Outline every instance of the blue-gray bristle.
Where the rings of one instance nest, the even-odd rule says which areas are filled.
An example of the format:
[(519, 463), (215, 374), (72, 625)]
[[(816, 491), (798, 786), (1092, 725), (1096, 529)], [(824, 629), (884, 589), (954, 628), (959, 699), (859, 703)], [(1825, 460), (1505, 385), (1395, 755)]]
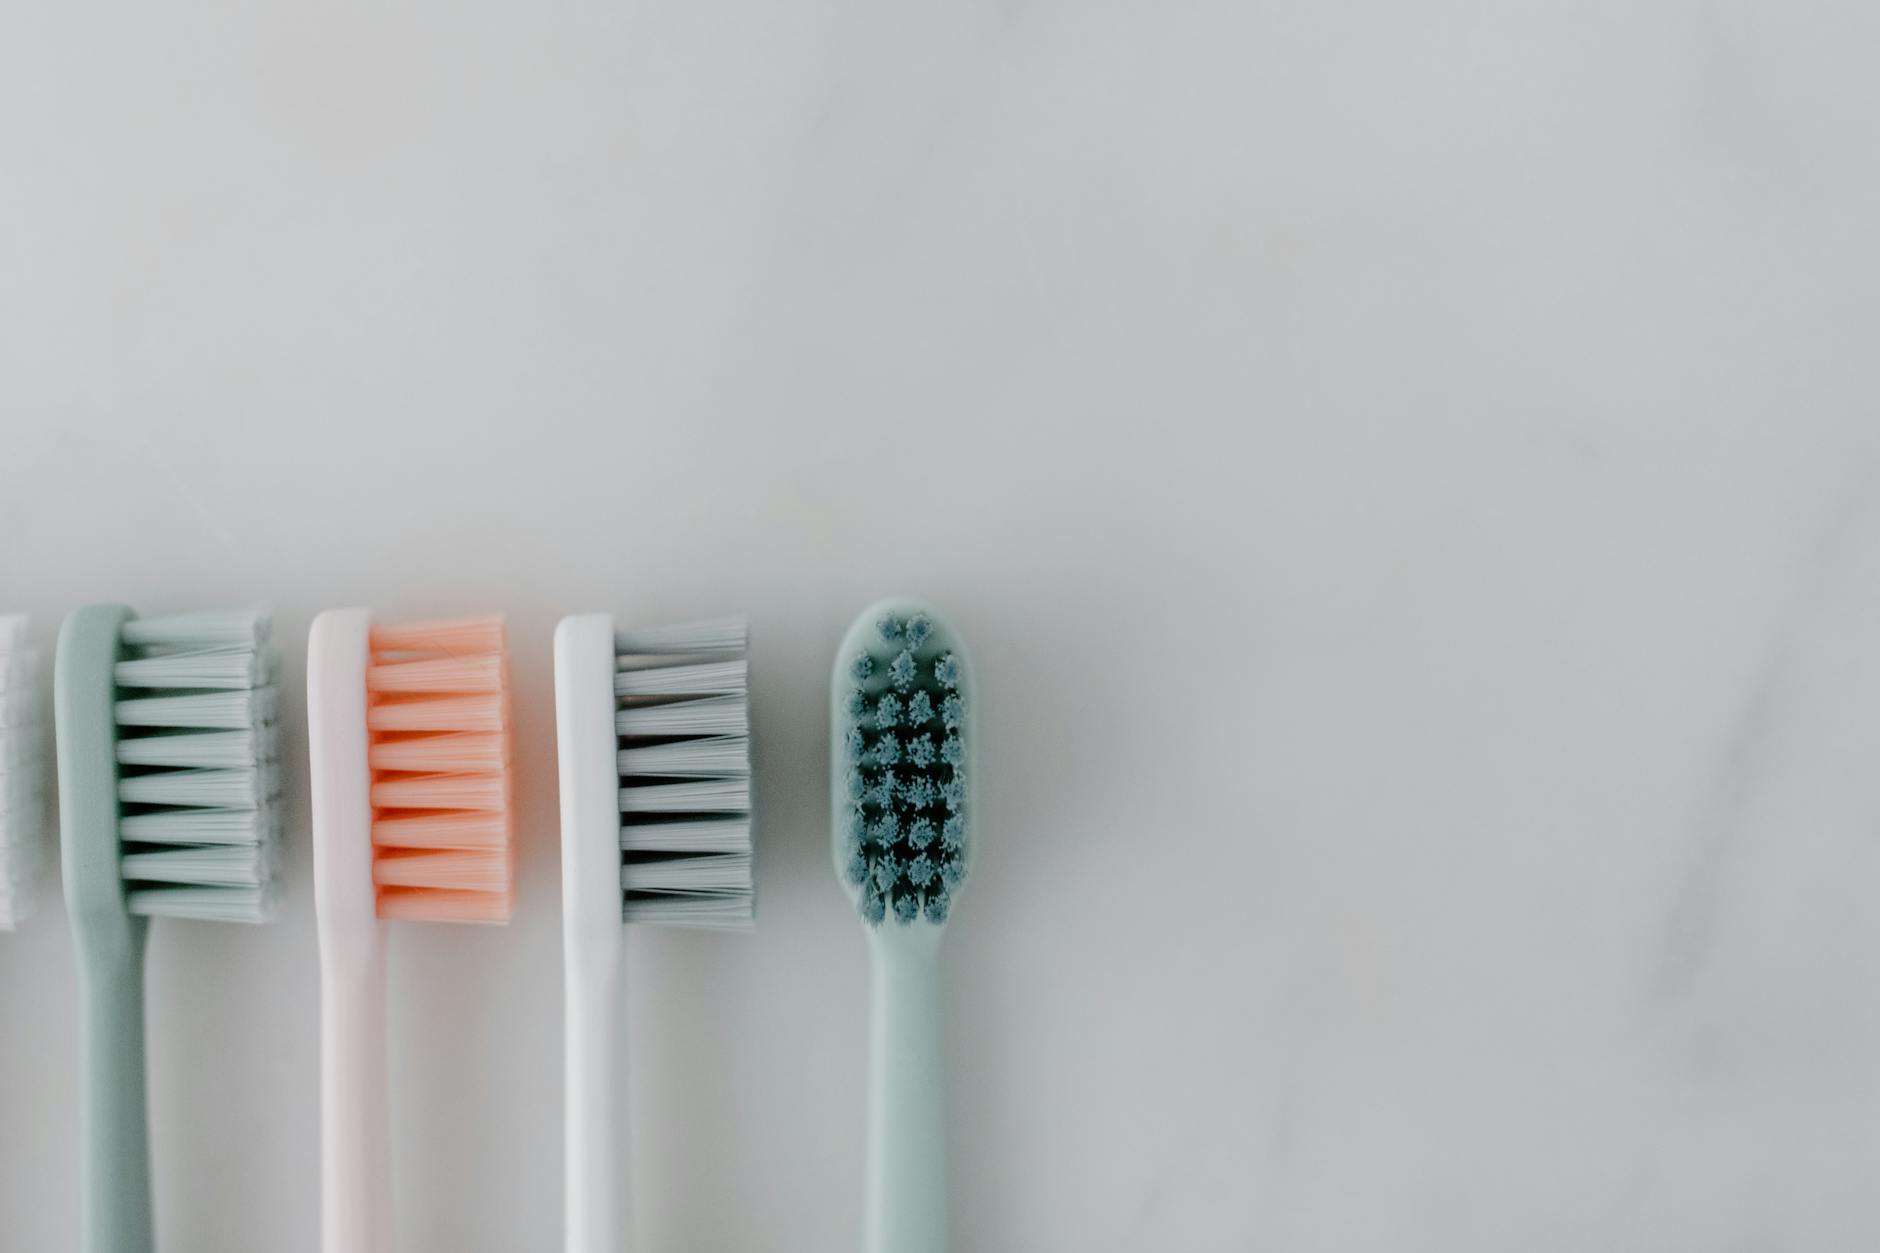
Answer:
[(754, 913), (750, 780), (747, 628), (743, 619), (720, 619), (704, 623), (618, 632), (616, 681), (623, 915), (625, 921), (720, 929), (747, 929)]
[(953, 892), (965, 874), (966, 798), (965, 698), (960, 689), (961, 669), (925, 614), (886, 615), (876, 622), (874, 644), (851, 657), (846, 670), (852, 685), (840, 706), (847, 720), (840, 739), (848, 764), (845, 879), (856, 890), (858, 910), (872, 926), (891, 916), (903, 926), (920, 917), (937, 924), (947, 920)]
[(44, 720), (40, 711), (35, 654), (26, 646), (26, 618), (22, 615), (0, 615), (0, 930), (10, 930), (28, 918), (34, 908), (36, 887), (44, 855), (47, 825), (40, 784)]
[(279, 749), (275, 656), (269, 644), (269, 618), (259, 612), (234, 610), (131, 620), (121, 632), (126, 655), (116, 666), (121, 859), (129, 909), (139, 914), (223, 921), (265, 922), (272, 910), (274, 867), (279, 834)]

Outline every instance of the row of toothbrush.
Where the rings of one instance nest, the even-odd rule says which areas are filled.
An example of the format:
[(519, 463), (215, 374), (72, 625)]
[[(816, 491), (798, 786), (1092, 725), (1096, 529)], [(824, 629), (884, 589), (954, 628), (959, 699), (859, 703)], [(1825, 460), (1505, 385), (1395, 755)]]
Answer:
[[(277, 690), (282, 679), (266, 613), (222, 610), (142, 619), (123, 605), (78, 608), (59, 631), (48, 720), (23, 617), (0, 618), (0, 929), (26, 920), (44, 851), (45, 724), (54, 723), (64, 887), (81, 981), (80, 1253), (152, 1253), (153, 1231), (145, 1087), (143, 964), (151, 919), (264, 922), (272, 915), (283, 827)], [(388, 1114), (386, 958), (391, 922), (504, 924), (513, 914), (516, 856), (508, 646), (500, 617), (388, 625), (361, 608), (323, 612), (310, 627), (306, 680), (316, 909), (321, 970), (321, 1216), (323, 1253), (390, 1253), (396, 1246)], [(747, 628), (741, 619), (627, 630), (605, 613), (564, 618), (554, 636), (565, 978), (565, 1251), (618, 1253), (630, 1244), (623, 1087), (624, 923), (746, 930), (754, 910)], [(942, 1253), (948, 1243), (938, 946), (971, 850), (972, 678), (960, 638), (936, 613), (909, 601), (885, 601), (860, 616), (839, 645), (831, 688), (832, 848), (839, 876), (865, 924), (873, 963), (863, 1247), (870, 1253)]]

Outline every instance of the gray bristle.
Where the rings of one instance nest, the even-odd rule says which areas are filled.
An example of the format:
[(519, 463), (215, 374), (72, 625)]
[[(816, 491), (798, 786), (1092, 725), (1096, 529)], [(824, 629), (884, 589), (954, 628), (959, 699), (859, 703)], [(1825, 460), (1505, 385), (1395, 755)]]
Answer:
[(727, 696), (623, 705), (616, 714), (616, 734), (624, 739), (647, 739), (665, 737), (743, 737), (748, 735), (749, 715), (747, 698), (743, 695)]
[(40, 781), (44, 744), (35, 653), (27, 647), (27, 620), (24, 615), (0, 615), (0, 930), (11, 930), (29, 917), (33, 910), (40, 871), (45, 859), (47, 824)]
[(748, 777), (750, 769), (748, 738), (735, 735), (709, 735), (693, 739), (621, 749), (618, 754), (618, 773), (623, 776), (636, 775), (657, 775), (678, 778), (725, 778)]
[(747, 627), (743, 619), (722, 619), (682, 626), (618, 632), (616, 681), (623, 910), (625, 921), (705, 928), (744, 929), (751, 925), (754, 901), (750, 779)]
[(238, 610), (133, 620), (125, 625), (121, 636), (128, 654), (116, 667), (120, 818), (121, 866), (129, 908), (137, 914), (221, 921), (263, 922), (272, 911), (280, 793), (277, 663), (267, 643), (270, 624), (265, 614)]
[(733, 660), (660, 666), (656, 665), (637, 665), (632, 668), (623, 668), (616, 674), (615, 691), (617, 696), (630, 697), (739, 695), (747, 691), (747, 661)]
[(748, 623), (742, 617), (727, 617), (663, 627), (617, 631), (614, 651), (623, 662), (636, 657), (671, 655), (722, 653), (746, 653), (748, 646)]

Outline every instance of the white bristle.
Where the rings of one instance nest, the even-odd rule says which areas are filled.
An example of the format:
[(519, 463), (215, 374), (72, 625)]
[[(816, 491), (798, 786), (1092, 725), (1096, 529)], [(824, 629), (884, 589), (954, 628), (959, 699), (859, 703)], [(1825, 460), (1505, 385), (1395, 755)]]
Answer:
[(722, 619), (674, 627), (616, 633), (616, 733), (623, 741), (617, 755), (620, 788), (623, 914), (627, 921), (696, 927), (742, 929), (750, 926), (753, 910), (749, 726), (747, 629), (743, 619)]
[(271, 758), (275, 747), (272, 737), (258, 736), (250, 729), (179, 734), (149, 735), (118, 741), (117, 760), (124, 765), (168, 766), (200, 769), (240, 767), (255, 761)]
[(631, 863), (623, 866), (622, 877), (623, 887), (630, 891), (656, 891), (692, 894), (748, 893), (751, 874), (750, 857), (713, 855), (696, 857), (678, 857), (662, 860)]
[(633, 923), (740, 931), (750, 930), (755, 905), (752, 893), (748, 890), (713, 894), (666, 891), (631, 897), (625, 919)]
[(263, 921), (271, 910), (275, 852), (279, 834), (278, 667), (267, 643), (270, 625), (265, 615), (241, 610), (127, 622), (120, 637), (131, 654), (116, 666), (119, 781), (121, 870), (130, 909), (139, 914), (227, 921)]
[(748, 811), (750, 804), (750, 784), (747, 776), (734, 779), (717, 779), (658, 784), (641, 783), (620, 788), (620, 809), (623, 814), (648, 813), (670, 814), (691, 812), (716, 814)]
[(194, 650), (152, 655), (116, 663), (114, 680), (121, 686), (161, 689), (247, 689), (267, 682), (271, 655), (254, 647)]
[(719, 735), (647, 746), (630, 747), (619, 750), (617, 760), (618, 773), (623, 777), (654, 775), (676, 778), (749, 776), (750, 768), (748, 738), (731, 735)]
[(747, 651), (748, 622), (740, 617), (726, 617), (663, 627), (617, 631), (615, 641), (615, 650), (623, 665), (629, 658), (662, 655)]
[(118, 790), (120, 801), (126, 804), (195, 808), (258, 808), (276, 794), (275, 770), (272, 762), (259, 762), (244, 768), (212, 770), (166, 770), (120, 778)]
[(271, 624), (267, 612), (259, 610), (214, 610), (156, 617), (132, 619), (124, 625), (121, 634), (122, 643), (131, 648), (188, 649), (207, 649), (233, 647), (261, 648), (269, 638)]
[(198, 886), (234, 886), (259, 887), (265, 876), (265, 862), (258, 845), (199, 845), (187, 848), (125, 854), (120, 861), (123, 876), (128, 880)]
[(748, 733), (748, 701), (743, 695), (738, 695), (630, 706), (619, 710), (616, 715), (616, 733), (623, 737), (682, 737), (743, 735)]
[(250, 690), (200, 693), (118, 700), (116, 707), (116, 721), (120, 726), (133, 727), (211, 729), (240, 729), (262, 724), (272, 724), (276, 716), (276, 690), (270, 686)]
[(620, 670), (615, 679), (616, 696), (699, 696), (741, 694), (747, 690), (747, 661), (733, 660), (669, 666), (650, 665)]
[(621, 831), (622, 851), (635, 852), (697, 853), (712, 852), (748, 854), (751, 850), (751, 826), (748, 816), (730, 819), (647, 821), (624, 825)]
[(128, 816), (120, 819), (120, 836), (125, 843), (179, 845), (224, 845), (273, 843), (278, 832), (278, 807), (272, 805), (259, 809), (187, 809), (165, 810)]
[(127, 906), (133, 914), (218, 922), (253, 922), (271, 917), (274, 907), (274, 893), (271, 883), (248, 888), (236, 886), (139, 888), (126, 893)]
[(0, 930), (11, 930), (32, 914), (41, 869), (45, 861), (45, 845), (48, 825), (43, 803), (42, 762), (45, 749), (35, 653), (26, 647), (28, 622), (24, 615), (0, 615)]

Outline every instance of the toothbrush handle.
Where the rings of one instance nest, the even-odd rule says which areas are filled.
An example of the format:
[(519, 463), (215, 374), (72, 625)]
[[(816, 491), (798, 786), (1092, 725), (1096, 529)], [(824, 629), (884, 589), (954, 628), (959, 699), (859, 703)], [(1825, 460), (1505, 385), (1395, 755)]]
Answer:
[(890, 936), (872, 932), (870, 1058), (863, 1247), (866, 1253), (946, 1253), (948, 1242), (944, 1078), (937, 934), (902, 933)]
[(565, 1105), (565, 1253), (619, 1253), (631, 1244), (629, 1186), (624, 1138), (624, 1104), (625, 1074), (621, 945), (614, 944), (612, 950), (570, 957), (565, 966)]
[(321, 967), (321, 1204), (323, 1253), (391, 1253), (394, 1233), (387, 1099), (385, 924), (376, 917), (366, 688), (371, 616), (362, 608), (321, 612), (309, 630), (307, 668), (308, 745), (316, 917)]
[(149, 1253), (153, 1245), (144, 1045), (143, 927), (127, 932), (128, 942), (81, 952), (81, 1169), (80, 1250), (84, 1253)]
[(390, 1253), (393, 1243), (386, 1053), (385, 961), (383, 945), (374, 943), (350, 954), (350, 961), (323, 960), (321, 975), (321, 1151), (322, 1247), (325, 1253)]
[(128, 912), (120, 870), (114, 667), (119, 658), (121, 629), (133, 614), (125, 605), (90, 605), (73, 610), (62, 625), (55, 664), (54, 691), (64, 893), (78, 961), (80, 988), (80, 1253), (149, 1253), (153, 1246), (145, 1071), (143, 968), (149, 922)]
[(582, 614), (562, 619), (555, 632), (554, 653), (561, 829), (565, 1006), (564, 1247), (567, 1253), (619, 1253), (631, 1243), (625, 1116), (624, 940), (614, 683), (615, 663), (614, 624), (609, 614)]

